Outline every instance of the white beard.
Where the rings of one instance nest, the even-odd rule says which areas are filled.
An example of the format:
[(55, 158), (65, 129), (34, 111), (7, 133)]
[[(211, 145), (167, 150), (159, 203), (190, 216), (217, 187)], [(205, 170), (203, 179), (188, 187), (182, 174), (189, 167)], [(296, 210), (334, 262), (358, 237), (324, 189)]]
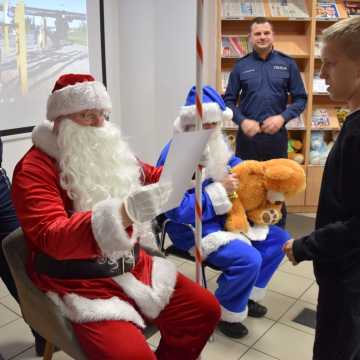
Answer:
[(222, 133), (221, 128), (217, 127), (212, 134), (208, 143), (210, 152), (210, 156), (208, 164), (205, 169), (205, 178), (211, 178), (216, 181), (221, 181), (228, 172), (227, 164), (233, 154), (228, 145), (223, 134)]
[(82, 211), (91, 210), (97, 202), (111, 198), (118, 198), (123, 199), (140, 186), (140, 180), (141, 170), (135, 157), (127, 144), (123, 139), (120, 131), (113, 123), (105, 122), (104, 127), (81, 126), (68, 119), (63, 119), (60, 124), (57, 140), (59, 149), (60, 183), (62, 187), (73, 201), (75, 211)]

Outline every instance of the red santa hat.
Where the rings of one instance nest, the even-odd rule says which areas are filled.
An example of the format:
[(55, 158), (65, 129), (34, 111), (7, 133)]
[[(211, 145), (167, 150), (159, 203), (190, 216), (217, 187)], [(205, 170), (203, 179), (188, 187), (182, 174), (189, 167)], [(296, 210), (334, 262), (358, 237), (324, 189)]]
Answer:
[(111, 112), (112, 106), (111, 101), (106, 89), (101, 82), (95, 81), (94, 77), (88, 74), (64, 74), (57, 80), (51, 94), (48, 99), (47, 104), (47, 119), (53, 121), (60, 116), (64, 116), (85, 110), (94, 109), (103, 110), (107, 112)]

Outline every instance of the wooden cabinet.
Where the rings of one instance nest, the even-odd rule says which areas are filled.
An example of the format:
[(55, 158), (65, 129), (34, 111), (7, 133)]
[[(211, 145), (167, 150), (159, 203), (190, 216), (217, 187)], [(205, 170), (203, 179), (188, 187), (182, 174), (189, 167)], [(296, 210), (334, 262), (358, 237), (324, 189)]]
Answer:
[(317, 206), (318, 202), (319, 194), (322, 178), (324, 168), (323, 166), (309, 165), (308, 164), (306, 173), (307, 177), (307, 187), (305, 197), (305, 205), (310, 206)]
[[(308, 104), (302, 116), (304, 125), (297, 128), (289, 128), (289, 137), (303, 141), (304, 168), (307, 176), (307, 188), (305, 192), (292, 199), (288, 203), (290, 210), (303, 211), (314, 211), (317, 205), (323, 169), (323, 165), (313, 165), (314, 158), (310, 156), (311, 139), (314, 131), (322, 131), (325, 141), (330, 141), (331, 137), (339, 131), (340, 127), (336, 110), (346, 104), (334, 103), (325, 91), (313, 91), (318, 89), (314, 80), (319, 74), (321, 63), (319, 45), (319, 36), (324, 29), (340, 19), (348, 17), (343, 1), (336, 1), (337, 18), (330, 18), (324, 15), (316, 0), (304, 0), (303, 7), (303, 16), (273, 16), (276, 12), (274, 11), (275, 1), (269, 0), (249, 2), (218, 0), (217, 5), (218, 21), (217, 82), (216, 87), (222, 94), (225, 90), (230, 72), (239, 58), (251, 49), (250, 45), (246, 43), (246, 39), (252, 19), (256, 16), (265, 16), (272, 22), (275, 33), (274, 48), (293, 57), (299, 67), (308, 95)], [(245, 6), (251, 6), (262, 13), (257, 13), (252, 16), (237, 15), (237, 18), (228, 18), (237, 3), (241, 3)], [(234, 147), (234, 138), (237, 128), (234, 124), (228, 123), (223, 126)], [(313, 115), (322, 112), (324, 108), (328, 116), (328, 122), (323, 125), (314, 122)], [(238, 54), (228, 49), (226, 44), (232, 42), (237, 41)], [(300, 4), (299, 0), (292, 3)], [(226, 10), (222, 6), (227, 6)]]

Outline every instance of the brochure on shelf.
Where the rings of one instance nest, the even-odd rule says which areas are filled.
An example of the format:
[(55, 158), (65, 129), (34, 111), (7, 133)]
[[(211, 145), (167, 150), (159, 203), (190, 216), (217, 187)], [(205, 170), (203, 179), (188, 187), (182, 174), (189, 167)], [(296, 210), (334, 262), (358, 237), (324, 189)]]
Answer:
[(265, 12), (264, 8), (263, 1), (256, 0), (252, 1), (236, 0), (222, 0), (222, 17), (226, 19), (236, 19), (236, 18), (240, 19), (246, 17), (252, 17), (265, 16)]
[(307, 8), (304, 0), (280, 0), (282, 1), (274, 0), (270, 0), (270, 6), (271, 16), (275, 17), (279, 17), (302, 18), (308, 18), (309, 16)]
[(303, 114), (299, 114), (301, 115), (290, 120), (286, 123), (286, 128), (289, 130), (304, 130), (305, 128), (303, 116)]
[(327, 109), (323, 108), (317, 108), (313, 110), (312, 117), (312, 128), (316, 128), (329, 127), (330, 125), (330, 120), (329, 115)]
[(324, 93), (327, 94), (327, 87), (325, 79), (321, 79), (320, 77), (320, 73), (319, 71), (314, 73), (313, 86), (313, 92), (316, 94), (320, 94)]
[(320, 19), (335, 19), (339, 17), (339, 12), (337, 6), (335, 2), (329, 3), (331, 2), (318, 2), (316, 8), (316, 17)]
[(359, 16), (360, 14), (360, 1), (344, 1), (344, 5), (348, 16), (350, 17)]

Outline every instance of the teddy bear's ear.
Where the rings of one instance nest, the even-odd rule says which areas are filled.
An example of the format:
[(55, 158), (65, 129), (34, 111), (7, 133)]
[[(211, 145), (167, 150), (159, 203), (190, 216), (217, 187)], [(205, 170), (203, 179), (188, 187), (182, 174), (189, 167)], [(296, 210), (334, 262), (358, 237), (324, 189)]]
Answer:
[(263, 165), (262, 162), (253, 160), (244, 160), (239, 164), (235, 166), (232, 170), (232, 174), (233, 173), (240, 175), (242, 174), (257, 175), (263, 175), (264, 171)]
[(294, 173), (294, 170), (287, 166), (282, 165), (279, 165), (275, 166), (270, 166), (265, 168), (265, 177), (270, 179), (273, 180), (286, 180), (292, 177)]

